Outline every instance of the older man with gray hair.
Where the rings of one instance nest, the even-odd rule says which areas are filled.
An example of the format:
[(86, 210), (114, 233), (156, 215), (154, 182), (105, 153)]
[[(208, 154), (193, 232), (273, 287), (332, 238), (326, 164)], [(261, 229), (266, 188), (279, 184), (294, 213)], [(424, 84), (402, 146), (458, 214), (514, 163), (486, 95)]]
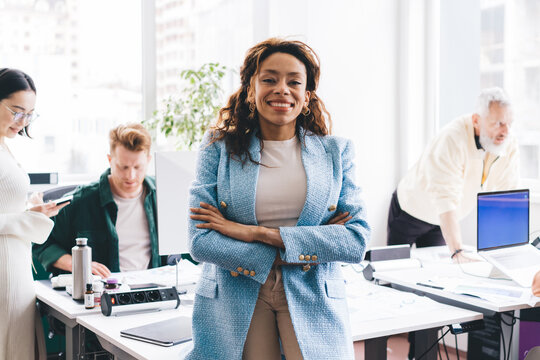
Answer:
[(510, 131), (513, 119), (509, 99), (501, 88), (488, 88), (480, 93), (475, 113), (458, 117), (445, 126), (430, 143), (416, 164), (410, 169), (399, 183), (397, 189), (393, 194), (389, 212), (387, 241), (389, 245), (416, 243), (417, 247), (433, 246), (446, 244), (449, 249), (449, 255), (456, 261), (467, 260), (462, 251), (462, 241), (459, 223), (475, 206), (477, 192), (512, 189), (519, 186), (519, 163), (517, 142)]

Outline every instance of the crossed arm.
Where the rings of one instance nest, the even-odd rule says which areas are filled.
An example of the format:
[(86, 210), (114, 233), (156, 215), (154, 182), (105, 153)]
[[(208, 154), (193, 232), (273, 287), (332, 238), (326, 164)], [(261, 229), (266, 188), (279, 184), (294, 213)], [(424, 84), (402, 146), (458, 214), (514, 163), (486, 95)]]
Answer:
[[(247, 225), (232, 221), (226, 219), (216, 207), (204, 202), (200, 202), (200, 208), (190, 208), (192, 215), (190, 215), (191, 219), (196, 220), (203, 221), (203, 223), (196, 224), (196, 227), (202, 229), (211, 229), (231, 238), (248, 243), (259, 242), (281, 249), (286, 249), (278, 229), (254, 225)], [(328, 221), (327, 225), (343, 225), (353, 218), (347, 211), (343, 213), (338, 213)], [(280, 258), (276, 261), (280, 262)]]

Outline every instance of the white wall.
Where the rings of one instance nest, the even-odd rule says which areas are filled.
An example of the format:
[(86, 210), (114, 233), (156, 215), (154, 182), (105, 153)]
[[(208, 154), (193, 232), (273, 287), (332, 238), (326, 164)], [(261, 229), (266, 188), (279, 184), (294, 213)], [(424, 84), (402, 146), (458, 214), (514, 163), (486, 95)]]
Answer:
[(530, 232), (529, 240), (533, 240), (540, 235), (540, 196), (533, 193), (531, 196), (530, 219), (530, 224), (529, 228)]
[(373, 230), (371, 246), (380, 246), (386, 244), (386, 222), (390, 198), (396, 184), (396, 148), (397, 54), (397, 1), (342, 1), (338, 2), (305, 0), (292, 2), (284, 0), (271, 2), (269, 36), (294, 36), (308, 43), (318, 54), (321, 60), (321, 78), (319, 93), (331, 115), (334, 123), (334, 134), (353, 139), (356, 151), (357, 180), (363, 188), (370, 224)]
[[(333, 134), (353, 139), (356, 151), (357, 179), (364, 191), (370, 225), (374, 228), (371, 246), (386, 244), (386, 223), (389, 201), (396, 184), (397, 132), (396, 128), (397, 74), (397, 22), (398, 2), (393, 0), (374, 1), (364, 0), (349, 0), (334, 2), (323, 0), (274, 0), (254, 0), (250, 2), (238, 0), (225, 0), (219, 3), (220, 12), (202, 12), (198, 18), (199, 37), (197, 42), (201, 48), (200, 62), (214, 60), (238, 69), (248, 48), (258, 42), (272, 36), (286, 37), (304, 41), (316, 51), (321, 61), (321, 79), (318, 92), (330, 113), (334, 123)], [(236, 89), (239, 83), (237, 76), (232, 88)]]

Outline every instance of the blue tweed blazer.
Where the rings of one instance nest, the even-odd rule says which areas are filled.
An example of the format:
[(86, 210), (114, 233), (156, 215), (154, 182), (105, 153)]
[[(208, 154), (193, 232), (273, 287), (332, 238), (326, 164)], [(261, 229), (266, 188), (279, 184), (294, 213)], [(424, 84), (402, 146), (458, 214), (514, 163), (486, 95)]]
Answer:
[[(279, 228), (286, 249), (280, 249), (280, 256), (285, 262), (307, 264), (306, 255), (316, 255), (318, 264), (305, 272), (300, 265), (282, 266), (282, 279), (294, 328), (304, 359), (331, 359), (342, 360), (354, 358), (345, 293), (345, 282), (338, 262), (358, 263), (362, 260), (370, 234), (363, 202), (360, 197), (360, 188), (354, 183), (353, 148), (351, 141), (339, 137), (307, 135), (302, 142), (302, 159), (307, 179), (306, 201), (296, 226)], [(197, 221), (191, 220), (189, 226), (190, 252), (193, 258), (204, 263), (201, 277), (196, 292), (193, 315), (193, 349), (186, 359), (211, 359), (240, 360), (260, 287), (266, 280), (276, 256), (277, 248), (261, 243), (247, 243), (227, 237), (214, 230), (195, 228)], [(248, 161), (244, 164), (230, 158), (223, 140), (209, 145), (208, 133), (201, 148), (198, 161), (196, 179), (190, 191), (190, 206), (198, 208), (201, 201), (217, 206), (227, 219), (245, 224), (256, 225), (255, 202), (259, 166)], [(344, 225), (325, 225), (338, 211), (350, 213), (353, 218)], [(254, 160), (260, 161), (260, 142), (254, 135), (251, 140), (249, 151)]]

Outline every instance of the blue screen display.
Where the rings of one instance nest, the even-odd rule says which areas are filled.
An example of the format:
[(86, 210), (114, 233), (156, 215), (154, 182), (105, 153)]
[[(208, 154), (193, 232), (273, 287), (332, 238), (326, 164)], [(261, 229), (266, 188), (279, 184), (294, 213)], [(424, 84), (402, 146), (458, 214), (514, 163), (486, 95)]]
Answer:
[(478, 215), (477, 222), (478, 250), (502, 246), (505, 246), (528, 242), (529, 230), (529, 193), (526, 189), (526, 191), (484, 194), (478, 194)]

